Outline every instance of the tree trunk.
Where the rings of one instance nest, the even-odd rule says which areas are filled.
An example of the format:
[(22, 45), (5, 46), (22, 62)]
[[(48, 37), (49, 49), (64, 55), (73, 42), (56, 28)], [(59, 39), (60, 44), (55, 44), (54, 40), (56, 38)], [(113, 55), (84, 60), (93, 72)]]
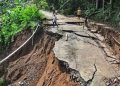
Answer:
[(109, 16), (111, 16), (111, 14), (113, 7), (113, 0), (110, 0), (110, 5)]
[(110, 0), (111, 9), (113, 9), (113, 0)]
[(112, 4), (112, 0), (110, 0), (110, 4)]
[(99, 7), (99, 0), (96, 0), (96, 9), (100, 8)]
[(105, 0), (103, 0), (103, 11), (105, 8)]

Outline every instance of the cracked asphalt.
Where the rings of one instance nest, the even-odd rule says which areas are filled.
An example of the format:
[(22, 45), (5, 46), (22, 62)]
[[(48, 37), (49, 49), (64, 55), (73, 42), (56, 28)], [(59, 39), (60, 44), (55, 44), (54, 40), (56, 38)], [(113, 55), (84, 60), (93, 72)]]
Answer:
[[(48, 29), (54, 33), (58, 33), (64, 36), (60, 39), (61, 40), (56, 41), (54, 49), (53, 49), (56, 56), (57, 57), (61, 60), (63, 60), (69, 63), (70, 67), (79, 71), (81, 75), (81, 76), (85, 81), (89, 81), (93, 76), (94, 71), (95, 73), (94, 76), (93, 80), (92, 81), (89, 85), (90, 86), (107, 86), (105, 82), (104, 83), (104, 78), (107, 78), (116, 77), (120, 74), (120, 70), (118, 69), (118, 65), (112, 64), (108, 61), (105, 59), (108, 58), (100, 47), (99, 43), (103, 42), (99, 38), (105, 39), (98, 34), (94, 34), (88, 31), (86, 27), (84, 29), (82, 25), (68, 24), (65, 22), (80, 21), (76, 18), (71, 18), (60, 15), (57, 15), (58, 21), (57, 21), (59, 25), (58, 27), (56, 26), (50, 26), (50, 29)], [(52, 19), (52, 14), (48, 12), (43, 11), (43, 13), (48, 17), (46, 18)], [(94, 65), (95, 63), (97, 71), (95, 72), (95, 67)], [(52, 24), (52, 21), (49, 21), (49, 24)], [(109, 50), (107, 49), (108, 51), (106, 52), (109, 52)], [(68, 40), (67, 38), (68, 36)]]

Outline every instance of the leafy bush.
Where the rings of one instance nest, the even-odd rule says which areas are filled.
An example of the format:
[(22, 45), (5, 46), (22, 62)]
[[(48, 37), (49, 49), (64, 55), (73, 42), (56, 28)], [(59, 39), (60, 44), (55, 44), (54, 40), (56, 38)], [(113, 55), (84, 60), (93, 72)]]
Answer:
[(83, 17), (88, 16), (92, 14), (95, 14), (90, 17), (93, 20), (97, 20), (95, 21), (107, 23), (115, 24), (120, 26), (120, 2), (116, 1), (118, 0), (112, 2), (111, 4), (109, 0), (105, 0), (104, 7), (102, 2), (103, 1), (99, 0), (100, 1), (98, 6), (99, 6), (97, 10), (96, 5), (97, 7), (96, 2), (96, 0), (46, 0), (48, 3), (50, 7), (49, 8), (53, 6), (56, 8), (54, 9), (59, 9), (59, 12), (64, 13), (62, 14), (68, 15), (75, 14), (75, 13), (77, 10), (79, 6), (82, 11), (82, 15)]
[(34, 0), (34, 2), (37, 6), (39, 9), (47, 9), (48, 7), (48, 2), (47, 4), (46, 0)]
[(1, 16), (2, 20), (2, 25), (0, 33), (0, 45), (5, 46), (9, 45), (11, 38), (17, 34), (17, 33), (21, 31), (25, 28), (31, 26), (29, 27), (34, 27), (37, 23), (37, 22), (42, 20), (44, 17), (44, 16), (39, 10), (36, 6), (35, 4), (31, 4), (27, 5), (23, 7), (24, 6), (19, 6), (19, 5), (14, 8), (7, 10), (6, 13)]
[(0, 86), (5, 86), (5, 81), (2, 79), (0, 79)]

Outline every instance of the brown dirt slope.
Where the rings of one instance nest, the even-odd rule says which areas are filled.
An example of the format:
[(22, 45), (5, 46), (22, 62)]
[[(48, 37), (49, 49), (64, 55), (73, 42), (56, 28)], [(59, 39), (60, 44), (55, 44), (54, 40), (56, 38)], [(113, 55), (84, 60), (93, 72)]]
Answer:
[[(68, 73), (66, 68), (62, 67), (61, 61), (56, 58), (53, 51), (52, 50), (54, 46), (56, 39), (57, 41), (60, 37), (60, 35), (51, 33), (52, 32), (42, 32), (44, 33), (40, 36), (39, 34), (37, 38), (38, 38), (32, 50), (28, 52), (31, 52), (27, 54), (22, 56), (22, 57), (17, 56), (18, 58), (19, 59), (10, 62), (8, 68), (7, 72), (5, 73), (5, 77), (9, 84), (9, 86), (37, 86), (35, 85), (40, 86), (77, 86), (81, 84), (70, 79), (70, 73)], [(31, 47), (30, 45), (29, 47)]]
[[(7, 49), (5, 49), (1, 52), (0, 53), (0, 59), (2, 59), (11, 53), (24, 43), (31, 35), (32, 34), (32, 30), (30, 29), (26, 29), (24, 30), (20, 33), (16, 34), (18, 35), (14, 37), (13, 41)], [(0, 46), (0, 48), (1, 48), (1, 47)]]

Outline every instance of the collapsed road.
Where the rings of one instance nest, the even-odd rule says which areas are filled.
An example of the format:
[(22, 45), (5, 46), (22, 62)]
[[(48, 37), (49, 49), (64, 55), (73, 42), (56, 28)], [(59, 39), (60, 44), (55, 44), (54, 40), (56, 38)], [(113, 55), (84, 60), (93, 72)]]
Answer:
[[(55, 27), (51, 26), (50, 29), (53, 33), (58, 33), (64, 36), (59, 40), (60, 41), (55, 42), (55, 45), (54, 50), (53, 48), (55, 54), (58, 59), (66, 61), (70, 66), (70, 67), (79, 71), (81, 75), (82, 78), (86, 81), (87, 81), (91, 80), (94, 75), (94, 77), (90, 85), (91, 86), (106, 86), (106, 84), (104, 81), (105, 78), (117, 77), (120, 75), (120, 71), (118, 67), (118, 65), (111, 64), (108, 60), (112, 60), (109, 58), (108, 58), (106, 54), (111, 52), (107, 49), (107, 48), (105, 44), (102, 43), (102, 42), (104, 39), (101, 35), (92, 33), (89, 31), (88, 31), (87, 27), (83, 27), (83, 25), (75, 25), (74, 23), (79, 21), (77, 18), (73, 18), (75, 19), (69, 17), (69, 18), (59, 15), (58, 16), (58, 21), (59, 27)], [(51, 14), (47, 12), (43, 12), (50, 20), (52, 14)], [(102, 49), (101, 47), (105, 47), (107, 50), (107, 52)], [(72, 23), (73, 23), (73, 24), (68, 24), (67, 22)], [(66, 33), (67, 35), (68, 38), (66, 38)], [(111, 57), (113, 56), (111, 53)], [(52, 21), (48, 22), (51, 23), (51, 22)], [(95, 68), (96, 65), (96, 70)], [(94, 65), (95, 63), (95, 67)], [(94, 73), (95, 71), (95, 75)]]
[[(82, 25), (78, 25), (79, 21), (77, 18), (66, 17), (61, 15), (57, 15), (58, 20), (57, 21), (59, 25), (58, 26), (52, 26), (52, 14), (48, 12), (42, 11), (47, 17), (48, 19), (47, 24), (45, 21), (45, 25), (47, 25), (49, 29), (46, 30), (48, 31), (42, 31), (40, 30), (35, 37), (33, 45), (28, 44), (30, 45), (23, 47), (26, 49), (24, 49), (17, 54), (17, 55), (13, 57), (18, 59), (14, 59), (10, 61), (5, 72), (3, 76), (8, 82), (9, 86), (119, 86), (120, 84), (120, 73), (119, 66), (115, 64), (111, 64), (110, 61), (114, 60), (113, 59), (108, 57), (106, 54), (110, 53), (111, 57), (115, 56), (107, 49), (106, 45), (102, 42), (104, 39), (101, 35), (92, 33), (88, 30), (88, 28)], [(102, 50), (104, 46), (105, 50)], [(113, 81), (112, 85), (111, 81)]]

